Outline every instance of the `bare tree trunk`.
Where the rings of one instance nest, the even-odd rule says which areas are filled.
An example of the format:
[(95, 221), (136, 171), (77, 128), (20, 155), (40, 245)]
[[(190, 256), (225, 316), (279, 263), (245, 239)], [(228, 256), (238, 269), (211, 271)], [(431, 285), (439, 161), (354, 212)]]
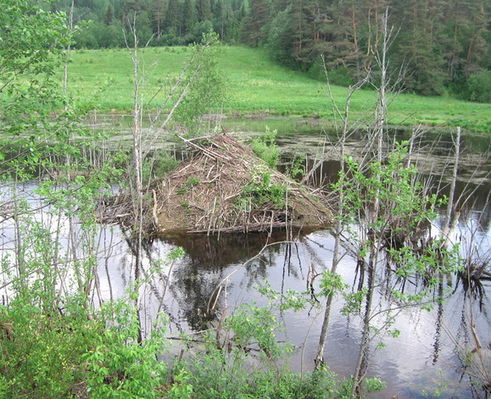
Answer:
[[(330, 88), (328, 73), (324, 59), (322, 59), (324, 67), (324, 71), (333, 107), (337, 114), (342, 118), (343, 124), (341, 136), (339, 140), (340, 152), (340, 160), (341, 172), (345, 172), (345, 144), (350, 130), (349, 123), (349, 116), (351, 100), (354, 93), (359, 89), (365, 85), (369, 78), (369, 74), (366, 75), (364, 79), (358, 81), (356, 84), (349, 87), (345, 103), (345, 107), (343, 113), (338, 109)], [(337, 206), (338, 210), (338, 218), (335, 226), (333, 232), (335, 239), (331, 268), (330, 273), (335, 275), (340, 259), (341, 237), (343, 229), (344, 200), (344, 190), (342, 186), (339, 193)], [(325, 311), (316, 355), (314, 360), (316, 369), (324, 363), (324, 355), (330, 318), (330, 314), (334, 293), (331, 293), (326, 299)], [(315, 164), (313, 168), (318, 168)], [(322, 165), (322, 161), (318, 164)]]
[[(330, 273), (335, 275), (340, 258), (339, 254), (340, 250), (340, 243), (343, 224), (342, 220), (344, 203), (344, 190), (341, 188), (338, 199), (338, 218), (334, 230), (335, 241), (331, 268)], [(331, 293), (326, 299), (325, 312), (319, 340), (319, 343), (315, 360), (315, 367), (318, 368), (324, 361), (325, 344), (327, 337), (332, 301), (335, 293)], [(339, 144), (340, 144), (341, 172), (345, 172), (345, 164), (344, 160), (345, 156), (345, 144), (348, 131), (349, 115), (351, 96), (356, 88), (350, 87), (348, 96), (345, 103), (345, 108), (343, 118), (343, 129)]]
[(454, 199), (455, 195), (456, 182), (458, 175), (458, 170), (460, 157), (461, 135), (461, 129), (459, 126), (457, 129), (457, 135), (454, 139), (454, 163), (451, 183), (446, 213), (446, 219), (443, 231), (445, 238), (445, 242), (448, 243), (449, 239), (450, 227), (452, 224), (452, 215), (455, 209)]
[[(335, 293), (331, 293), (326, 300), (325, 311), (317, 352), (315, 359), (315, 367), (318, 368), (324, 361), (325, 344), (326, 342), (329, 324), (330, 314), (332, 302)], [(330, 273), (335, 275), (337, 268), (340, 258), (339, 254), (340, 250), (340, 238), (342, 231), (342, 218), (344, 202), (344, 194), (343, 189), (340, 190), (338, 201), (338, 210), (339, 216), (334, 231), (335, 239), (332, 262)], [(349, 103), (347, 100), (346, 109), (346, 118), (340, 144), (341, 150), (341, 171), (344, 172), (345, 168), (344, 158), (345, 148), (345, 143), (347, 128), (347, 114), (349, 111)]]
[[(367, 230), (367, 236), (370, 241), (370, 251), (368, 263), (368, 290), (363, 321), (363, 330), (357, 364), (355, 369), (351, 395), (352, 398), (361, 397), (361, 384), (365, 376), (368, 366), (368, 361), (370, 345), (370, 335), (371, 331), (370, 324), (373, 298), (378, 259), (378, 253), (380, 249), (381, 232), (375, 231), (370, 235)], [(377, 162), (381, 164), (383, 157), (383, 140), (386, 123), (387, 109), (387, 103), (386, 94), (388, 85), (387, 64), (387, 54), (391, 33), (388, 28), (388, 8), (386, 8), (384, 16), (382, 19), (382, 46), (381, 50), (376, 57), (381, 74), (377, 105), (375, 117), (376, 116), (373, 139), (377, 142), (376, 158)], [(372, 225), (375, 225), (380, 215), (380, 203), (379, 192), (375, 193), (373, 210), (369, 217)], [(379, 175), (376, 179), (380, 179)]]
[[(131, 23), (131, 29), (133, 37), (132, 62), (133, 62), (133, 124), (132, 128), (133, 144), (133, 154), (135, 185), (134, 189), (133, 200), (138, 229), (137, 234), (137, 242), (135, 254), (135, 271), (134, 276), (136, 289), (138, 289), (138, 285), (140, 278), (142, 252), (143, 228), (143, 193), (142, 170), (142, 129), (141, 131), (142, 110), (140, 98), (140, 72), (138, 40), (136, 26), (136, 12)], [(141, 327), (140, 314), (138, 307), (138, 295), (135, 299), (135, 304), (137, 315), (139, 322), (138, 341), (141, 343), (143, 339)]]

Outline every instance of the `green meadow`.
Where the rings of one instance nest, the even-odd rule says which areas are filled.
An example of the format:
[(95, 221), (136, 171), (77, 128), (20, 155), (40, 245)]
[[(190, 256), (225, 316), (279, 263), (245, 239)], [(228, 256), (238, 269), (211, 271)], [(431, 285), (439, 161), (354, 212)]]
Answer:
[[(302, 116), (317, 116), (329, 119), (334, 118), (333, 108), (326, 84), (301, 73), (290, 70), (274, 63), (263, 50), (232, 46), (224, 46), (219, 51), (218, 67), (226, 82), (227, 88), (223, 111), (244, 115), (259, 114)], [(132, 64), (130, 52), (125, 49), (105, 50), (81, 50), (73, 52), (70, 67), (70, 91), (76, 101), (83, 105), (94, 107), (102, 111), (122, 111), (132, 109)], [(491, 132), (491, 104), (483, 104), (460, 101), (449, 97), (426, 97), (410, 94), (400, 94), (391, 98), (389, 109), (389, 123), (396, 125), (458, 126), (479, 132)], [(147, 101), (154, 96), (159, 87), (167, 85), (176, 78), (189, 58), (191, 49), (182, 47), (163, 47), (142, 49), (142, 92)], [(376, 93), (369, 89), (358, 91), (352, 99), (351, 114), (354, 120), (362, 121), (370, 117), (376, 100)], [(339, 86), (331, 86), (332, 97), (339, 108), (343, 107), (347, 89)], [(148, 109), (156, 108), (164, 97), (163, 92), (146, 104)]]

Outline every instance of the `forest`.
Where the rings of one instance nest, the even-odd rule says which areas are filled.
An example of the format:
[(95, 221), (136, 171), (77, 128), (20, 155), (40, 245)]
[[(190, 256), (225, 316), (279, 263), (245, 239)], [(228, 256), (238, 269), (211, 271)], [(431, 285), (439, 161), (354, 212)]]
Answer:
[[(75, 0), (74, 5), (74, 21), (85, 27), (75, 34), (75, 48), (108, 48), (125, 46), (123, 27), (130, 13), (138, 12), (137, 23), (141, 42), (154, 46), (186, 45), (200, 40), (202, 33), (214, 30), (223, 42), (231, 44), (243, 44), (254, 47), (264, 47), (274, 60), (295, 69), (308, 72), (313, 77), (325, 79), (320, 57), (324, 58), (329, 70), (331, 83), (348, 86), (363, 76), (373, 63), (374, 50), (381, 39), (377, 36), (376, 22), (388, 6), (390, 10), (390, 23), (396, 33), (390, 54), (392, 74), (404, 71), (403, 90), (424, 95), (450, 94), (466, 100), (485, 102), (491, 102), (491, 19), (491, 4), (484, 0), (269, 0)], [(57, 10), (67, 11), (71, 5), (71, 0), (61, 0), (51, 5)]]

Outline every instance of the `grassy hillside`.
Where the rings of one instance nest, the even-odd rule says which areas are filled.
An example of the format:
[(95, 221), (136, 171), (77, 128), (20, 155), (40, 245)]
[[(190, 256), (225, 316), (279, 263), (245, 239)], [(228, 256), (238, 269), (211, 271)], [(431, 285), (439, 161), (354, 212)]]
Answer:
[[(267, 113), (285, 115), (317, 115), (332, 119), (331, 103), (327, 94), (326, 85), (303, 74), (286, 69), (274, 63), (260, 50), (238, 47), (223, 47), (220, 52), (219, 67), (227, 81), (229, 97), (224, 106), (226, 111), (235, 111), (241, 113)], [(80, 103), (91, 104), (102, 110), (123, 110), (130, 109), (132, 105), (132, 66), (129, 51), (122, 49), (111, 50), (89, 50), (73, 52), (73, 61), (70, 67), (70, 85), (72, 93)], [(419, 123), (426, 125), (460, 126), (482, 132), (491, 132), (491, 104), (482, 104), (465, 102), (446, 97), (425, 97), (403, 93), (392, 100), (390, 107), (390, 123), (403, 125)], [(189, 48), (145, 48), (143, 67), (145, 71), (144, 90), (146, 98), (150, 98), (159, 86), (170, 78), (177, 76), (190, 53)], [(356, 94), (352, 102), (352, 114), (358, 119), (369, 117), (376, 98), (376, 92), (364, 90)], [(332, 93), (338, 104), (342, 106), (346, 93), (346, 88), (333, 86)]]

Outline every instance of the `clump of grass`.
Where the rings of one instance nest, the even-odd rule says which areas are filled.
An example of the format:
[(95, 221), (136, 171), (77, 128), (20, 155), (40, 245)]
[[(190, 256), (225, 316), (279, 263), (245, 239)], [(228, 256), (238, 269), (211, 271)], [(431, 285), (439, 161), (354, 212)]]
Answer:
[(276, 168), (279, 160), (280, 155), (280, 151), (276, 143), (277, 130), (270, 130), (267, 126), (265, 133), (256, 138), (252, 140), (250, 146), (254, 153), (260, 158), (265, 161), (268, 166), (272, 168)]
[(272, 174), (266, 170), (264, 171), (260, 171), (253, 176), (251, 180), (243, 189), (241, 195), (238, 200), (241, 208), (258, 207), (271, 202), (275, 208), (280, 209), (284, 207), (287, 188), (284, 184), (274, 183), (272, 180)]

